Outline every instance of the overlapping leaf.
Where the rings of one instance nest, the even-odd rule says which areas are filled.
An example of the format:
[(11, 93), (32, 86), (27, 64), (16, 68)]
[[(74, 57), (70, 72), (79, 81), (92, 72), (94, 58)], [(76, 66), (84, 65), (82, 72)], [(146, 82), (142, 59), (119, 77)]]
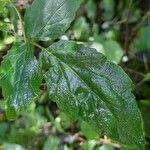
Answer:
[(29, 47), (24, 44), (18, 44), (17, 42), (4, 58), (0, 68), (0, 86), (2, 87), (4, 99), (6, 100), (7, 114), (8, 119), (14, 119), (16, 116), (17, 111), (19, 111), (28, 108), (28, 106), (32, 101), (35, 97), (37, 97), (39, 91), (39, 87), (41, 83), (40, 69), (39, 68), (38, 63), (33, 54), (32, 48)]
[(55, 39), (62, 35), (69, 27), (75, 16), (75, 13), (78, 8), (79, 7), (82, 0), (34, 0), (33, 4), (32, 5), (26, 12), (25, 18), (26, 28), (27, 35), (32, 38), (34, 38), (38, 40), (46, 40)]
[(106, 60), (104, 56), (93, 49), (87, 48), (81, 45), (78, 45), (73, 42), (60, 41), (60, 42), (54, 44), (42, 54), (43, 65), (49, 69), (45, 75), (45, 80), (47, 84), (50, 97), (56, 101), (61, 110), (67, 113), (70, 117), (77, 118), (81, 119), (85, 121), (95, 129), (101, 135), (106, 135), (109, 137), (125, 146), (128, 146), (127, 149), (131, 149), (142, 150), (144, 144), (143, 129), (142, 124), (141, 115), (137, 107), (134, 97), (131, 92), (132, 84), (131, 80), (129, 78), (120, 67)]

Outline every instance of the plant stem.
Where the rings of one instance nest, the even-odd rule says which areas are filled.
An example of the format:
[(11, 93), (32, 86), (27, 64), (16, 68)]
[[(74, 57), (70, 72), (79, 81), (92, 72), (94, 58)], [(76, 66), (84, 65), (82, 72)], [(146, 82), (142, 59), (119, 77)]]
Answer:
[(38, 44), (34, 42), (30, 42), (30, 44), (32, 44), (37, 47), (41, 49), (41, 50), (44, 49), (45, 49), (45, 48)]
[(24, 27), (23, 21), (21, 16), (19, 12), (16, 7), (11, 0), (9, 0), (9, 1), (15, 10), (21, 23), (22, 29), (23, 31), (23, 35), (25, 43), (27, 43), (27, 40)]
[(49, 119), (49, 122), (50, 120), (53, 125), (54, 125), (54, 122), (55, 120), (48, 107), (47, 105), (45, 109), (48, 119)]
[(50, 52), (45, 48), (38, 44), (34, 42), (30, 42), (30, 44), (32, 44), (40, 49), (45, 51), (50, 55), (52, 55), (52, 53)]

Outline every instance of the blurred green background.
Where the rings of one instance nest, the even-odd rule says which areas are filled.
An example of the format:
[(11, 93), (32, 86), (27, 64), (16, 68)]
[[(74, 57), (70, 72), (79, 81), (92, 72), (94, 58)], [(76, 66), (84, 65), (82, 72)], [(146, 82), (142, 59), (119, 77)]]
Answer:
[[(142, 114), (145, 128), (146, 149), (150, 149), (150, 0), (84, 0), (80, 8), (77, 13), (76, 18), (66, 33), (59, 39), (73, 40), (91, 47), (104, 54), (107, 58), (109, 60), (117, 64), (121, 65), (126, 72), (131, 78), (134, 84), (134, 88), (133, 91)], [(1, 91), (0, 106), (0, 150), (77, 150), (112, 150), (119, 149), (119, 145), (111, 142), (107, 137), (101, 137), (90, 128), (85, 122), (70, 120), (64, 113), (60, 112), (56, 104), (52, 100), (48, 98), (47, 92), (44, 83), (41, 88), (41, 97), (29, 107), (26, 113), (22, 113), (16, 121), (8, 122), (5, 116), (4, 102)], [(2, 61), (4, 54), (5, 56), (16, 39), (16, 35), (22, 37), (22, 29), (17, 15), (13, 7), (7, 4), (8, 0), (0, 0), (0, 61)], [(14, 0), (13, 2), (23, 17), (26, 8), (30, 6), (33, 0)], [(41, 43), (46, 46), (48, 46), (54, 41), (46, 41)]]

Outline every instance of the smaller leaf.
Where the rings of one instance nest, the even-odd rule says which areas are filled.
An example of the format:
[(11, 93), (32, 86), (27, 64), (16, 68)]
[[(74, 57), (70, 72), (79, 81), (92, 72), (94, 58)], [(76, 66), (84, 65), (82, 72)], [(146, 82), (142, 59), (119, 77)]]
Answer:
[(138, 33), (137, 37), (135, 38), (134, 43), (135, 51), (139, 52), (142, 51), (146, 51), (150, 52), (150, 40), (149, 42), (150, 34), (150, 26), (145, 27), (141, 28), (141, 29)]
[(118, 64), (120, 61), (124, 53), (123, 50), (119, 44), (120, 43), (115, 42), (117, 41), (110, 40), (108, 40), (104, 42), (105, 55), (109, 61), (111, 61)]
[(108, 145), (103, 145), (98, 149), (101, 150), (114, 150), (114, 148), (112, 146)]
[(96, 17), (96, 5), (94, 1), (92, 0), (88, 0), (85, 6), (85, 7), (87, 14), (88, 18), (90, 18), (93, 22)]
[(38, 96), (39, 88), (39, 87), (41, 83), (41, 78), (40, 71), (37, 60), (36, 59), (33, 54), (32, 48), (31, 48), (29, 44), (28, 46), (24, 44), (16, 43), (13, 47), (4, 58), (0, 68), (0, 86), (2, 87), (4, 99), (6, 100), (6, 114), (8, 118), (8, 119), (12, 120), (13, 119), (17, 116), (17, 112), (23, 110), (27, 109), (29, 104), (31, 104), (32, 100)]
[(44, 41), (51, 40), (55, 39), (64, 34), (65, 31), (69, 28), (70, 24), (73, 20), (74, 19), (76, 10), (78, 9), (82, 0), (34, 0), (33, 4), (32, 5), (29, 9), (27, 9), (25, 16), (25, 23), (27, 35), (32, 38), (34, 38), (38, 40), (42, 40)]
[(1, 146), (2, 150), (25, 150), (22, 146), (17, 144), (6, 143)]
[(53, 136), (49, 136), (45, 143), (44, 144), (43, 150), (51, 150), (49, 149), (55, 150), (59, 150), (60, 148), (60, 143), (61, 143), (59, 138)]
[(9, 1), (10, 0), (0, 0), (0, 14), (3, 13), (4, 9), (4, 8)]
[(95, 139), (99, 137), (99, 136), (95, 131), (95, 129), (94, 131), (92, 127), (91, 129), (91, 126), (84, 121), (82, 121), (81, 124), (81, 130), (86, 138), (89, 140)]

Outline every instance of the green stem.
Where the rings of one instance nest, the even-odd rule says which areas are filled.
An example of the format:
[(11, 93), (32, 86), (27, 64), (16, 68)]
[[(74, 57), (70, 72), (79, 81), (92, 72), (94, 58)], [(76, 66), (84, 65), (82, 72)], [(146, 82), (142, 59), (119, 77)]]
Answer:
[(52, 53), (50, 52), (45, 48), (38, 44), (34, 42), (31, 42), (29, 43), (37, 47), (42, 50), (46, 51), (48, 54), (52, 55)]
[(45, 109), (48, 119), (50, 120), (48, 121), (52, 121), (50, 122), (54, 125), (55, 120), (48, 107), (47, 105)]
[(27, 40), (24, 27), (22, 18), (19, 12), (16, 7), (11, 0), (9, 0), (9, 1), (15, 10), (17, 14), (19, 19), (21, 22), (22, 29), (23, 31), (23, 35), (25, 43), (27, 43)]
[(41, 50), (44, 49), (45, 49), (45, 48), (38, 44), (34, 42), (30, 42), (30, 44), (32, 44), (37, 47), (41, 49)]

